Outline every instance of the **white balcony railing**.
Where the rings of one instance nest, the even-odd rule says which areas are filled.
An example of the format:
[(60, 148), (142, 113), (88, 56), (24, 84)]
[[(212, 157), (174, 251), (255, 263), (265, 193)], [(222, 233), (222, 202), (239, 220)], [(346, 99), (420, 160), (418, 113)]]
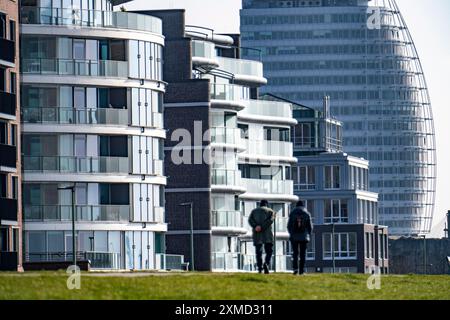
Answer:
[(269, 117), (286, 118), (291, 119), (293, 114), (292, 109), (292, 105), (288, 103), (279, 102), (275, 101), (255, 100), (245, 100), (246, 107), (244, 110), (240, 111), (238, 115), (249, 116), (260, 116)]
[(243, 226), (243, 217), (240, 211), (213, 211), (212, 214), (212, 226), (215, 227), (231, 227), (242, 228)]
[(221, 57), (217, 57), (220, 66), (219, 68), (227, 72), (231, 73), (235, 75), (241, 75), (254, 77), (263, 78), (263, 64), (260, 62), (252, 60), (237, 59), (233, 58)]
[(242, 178), (242, 184), (246, 189), (248, 193), (267, 194), (293, 195), (293, 181), (289, 180), (278, 180), (258, 179), (254, 179)]
[(251, 154), (264, 156), (281, 157), (293, 157), (293, 143), (284, 141), (260, 140), (256, 140), (242, 139), (243, 143), (245, 144), (246, 148), (245, 154)]

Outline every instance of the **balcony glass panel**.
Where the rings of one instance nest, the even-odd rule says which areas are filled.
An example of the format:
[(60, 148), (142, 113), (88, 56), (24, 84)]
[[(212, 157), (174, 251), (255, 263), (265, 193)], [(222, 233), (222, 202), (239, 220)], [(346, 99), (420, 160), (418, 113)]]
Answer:
[(237, 211), (213, 211), (212, 214), (212, 226), (217, 227), (233, 227), (242, 228), (243, 226), (243, 218), (241, 212)]
[(212, 59), (216, 57), (215, 45), (213, 44), (214, 43), (195, 40), (193, 40), (192, 43), (192, 53), (193, 57), (200, 57), (205, 58)]
[[(75, 208), (77, 221), (113, 221), (128, 222), (130, 213), (130, 205), (76, 205)], [(72, 214), (72, 205), (24, 205), (24, 216), (26, 221), (67, 221), (71, 220)]]
[(246, 103), (246, 108), (238, 113), (241, 115), (253, 115), (272, 117), (292, 118), (293, 113), (292, 112), (292, 105), (288, 103), (275, 102), (271, 101), (257, 100), (247, 100)]
[(210, 182), (214, 185), (222, 185), (235, 186), (240, 185), (241, 178), (241, 174), (240, 171), (236, 170), (217, 169), (213, 169), (211, 175), (212, 181)]
[(218, 127), (215, 127), (211, 128), (211, 141), (212, 143), (233, 144), (238, 144), (240, 141), (240, 130), (236, 128)]
[(22, 108), (22, 120), (26, 123), (47, 123), (70, 124), (95, 124), (118, 125), (128, 125), (129, 122), (128, 109), (115, 109), (111, 108), (99, 109), (85, 109), (61, 108), (55, 108)]
[(21, 69), (23, 74), (50, 74), (61, 75), (84, 76), (107, 77), (124, 78), (128, 78), (128, 61), (98, 60), (84, 60), (62, 59), (21, 59)]
[(237, 59), (231, 58), (222, 57), (218, 57), (219, 65), (220, 63), (220, 68), (235, 75), (244, 75), (258, 77), (263, 78), (263, 64), (260, 62), (252, 60)]
[(293, 144), (290, 142), (279, 141), (267, 140), (255, 140), (241, 139), (246, 146), (246, 154), (252, 154), (270, 156), (293, 157)]
[(248, 100), (250, 95), (248, 89), (241, 86), (236, 85), (222, 84), (216, 84), (212, 83), (210, 89), (210, 93), (211, 99), (220, 100), (226, 100), (235, 101)]
[(40, 172), (53, 171), (63, 173), (129, 173), (129, 161), (128, 157), (69, 157), (48, 156), (50, 157), (42, 156), (23, 156), (24, 165), (24, 172)]
[(251, 193), (272, 194), (278, 194), (293, 195), (293, 181), (289, 180), (276, 180), (256, 179), (252, 179), (242, 178), (243, 185), (245, 186), (247, 190), (251, 191)]
[(72, 25), (82, 27), (91, 27), (138, 30), (162, 34), (162, 21), (155, 17), (128, 12), (115, 11), (83, 10), (75, 8), (59, 8), (41, 7), (21, 6), (21, 18), (20, 23), (25, 24), (66, 25)]

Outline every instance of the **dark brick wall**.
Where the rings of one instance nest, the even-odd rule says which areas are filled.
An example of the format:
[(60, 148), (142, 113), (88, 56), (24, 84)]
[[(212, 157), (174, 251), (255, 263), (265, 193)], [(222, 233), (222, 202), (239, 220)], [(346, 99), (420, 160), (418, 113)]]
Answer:
[[(194, 237), (194, 247), (195, 271), (211, 271), (211, 235), (207, 234), (195, 234)], [(184, 235), (167, 235), (167, 253), (171, 254), (180, 254), (184, 255), (186, 261), (191, 262), (190, 255), (190, 234)]]

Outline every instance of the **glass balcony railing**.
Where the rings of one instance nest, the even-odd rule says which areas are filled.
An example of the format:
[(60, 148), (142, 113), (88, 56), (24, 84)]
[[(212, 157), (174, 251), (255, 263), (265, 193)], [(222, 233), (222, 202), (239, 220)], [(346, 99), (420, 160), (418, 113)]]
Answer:
[(60, 108), (57, 107), (49, 108), (34, 108), (24, 107), (22, 110), (22, 121), (26, 123), (46, 123), (69, 124), (95, 124), (118, 125), (123, 125), (125, 126), (129, 124), (128, 109), (116, 109), (110, 108), (88, 109)]
[(292, 109), (292, 105), (288, 103), (277, 102), (273, 101), (257, 100), (249, 100), (245, 102), (246, 106), (244, 110), (240, 111), (238, 115), (257, 116), (276, 117), (283, 118), (287, 118), (291, 119), (293, 114)]
[(234, 271), (238, 270), (239, 266), (240, 254), (238, 253), (227, 253), (213, 252), (212, 255), (212, 269), (218, 270), (229, 271)]
[(288, 218), (286, 217), (277, 217), (275, 220), (275, 225), (274, 229), (278, 232), (284, 232), (284, 233), (288, 232), (287, 230)]
[(237, 59), (224, 57), (217, 57), (220, 66), (219, 68), (227, 72), (231, 73), (235, 75), (242, 75), (255, 77), (264, 78), (263, 73), (263, 64), (260, 62), (252, 60)]
[(245, 188), (252, 193), (267, 194), (276, 194), (289, 195), (293, 195), (293, 181), (289, 180), (276, 180), (258, 179), (254, 179), (242, 178), (242, 182)]
[(212, 226), (215, 227), (230, 227), (243, 228), (243, 217), (240, 211), (213, 211), (212, 214)]
[(155, 269), (160, 270), (177, 270), (184, 271), (188, 270), (189, 266), (189, 262), (185, 262), (184, 260), (184, 256), (182, 255), (173, 255), (161, 253), (157, 253), (155, 256)]
[(215, 127), (211, 128), (211, 143), (232, 144), (238, 144), (241, 142), (240, 135), (240, 130), (237, 128), (218, 127)]
[[(104, 252), (98, 252), (90, 251), (88, 252), (77, 252), (76, 256), (78, 261), (83, 260), (90, 260), (90, 267), (93, 269), (120, 269), (120, 253)], [(25, 262), (60, 262), (73, 261), (73, 252), (44, 252), (40, 253), (32, 252), (30, 253), (26, 253), (25, 258)]]
[(268, 156), (289, 157), (293, 157), (293, 143), (284, 141), (262, 140), (256, 140), (242, 139), (242, 140), (246, 147), (245, 154), (252, 154)]
[[(101, 221), (124, 222), (128, 222), (130, 219), (130, 205), (75, 205), (76, 219), (78, 221)], [(26, 221), (72, 221), (72, 205), (28, 205), (24, 204), (24, 217)]]
[(163, 207), (154, 207), (155, 222), (161, 223), (165, 223), (165, 208)]
[(248, 90), (243, 87), (238, 85), (222, 84), (216, 84), (212, 83), (210, 87), (210, 93), (211, 99), (217, 100), (238, 101), (249, 99), (249, 94)]
[(34, 59), (21, 59), (21, 69), (23, 74), (37, 74), (60, 75), (85, 76), (105, 77), (122, 78), (128, 78), (128, 61), (98, 60), (85, 60), (63, 59), (46, 59), (36, 58)]
[(238, 186), (242, 184), (240, 183), (241, 179), (241, 174), (239, 170), (214, 169), (213, 168), (211, 175), (212, 182), (211, 180), (212, 185)]
[(23, 156), (23, 167), (25, 172), (48, 172), (73, 173), (129, 173), (129, 157), (85, 157), (63, 156)]
[(59, 8), (43, 7), (21, 6), (20, 23), (25, 24), (59, 25), (66, 26), (91, 27), (103, 28), (124, 29), (144, 31), (162, 34), (162, 21), (156, 17), (128, 12), (116, 11), (84, 10), (76, 8)]
[(194, 40), (192, 42), (192, 56), (195, 57), (199, 57), (208, 59), (212, 59), (216, 58), (216, 55), (215, 44), (209, 42)]

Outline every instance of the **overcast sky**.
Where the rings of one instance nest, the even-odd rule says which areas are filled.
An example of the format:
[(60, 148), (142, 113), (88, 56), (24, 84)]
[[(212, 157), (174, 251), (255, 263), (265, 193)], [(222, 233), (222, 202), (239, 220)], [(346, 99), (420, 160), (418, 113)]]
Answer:
[[(396, 0), (411, 32), (420, 56), (430, 91), (435, 121), (438, 153), (438, 184), (434, 224), (441, 223), (433, 234), (437, 236), (443, 236), (443, 221), (445, 214), (450, 208), (450, 146), (448, 145), (450, 137), (450, 104), (447, 94), (449, 90), (450, 64), (450, 0)], [(239, 10), (241, 6), (241, 0), (136, 0), (124, 5), (129, 10), (158, 9), (167, 9), (182, 8), (186, 9), (187, 23), (214, 28), (217, 33), (239, 33)]]

